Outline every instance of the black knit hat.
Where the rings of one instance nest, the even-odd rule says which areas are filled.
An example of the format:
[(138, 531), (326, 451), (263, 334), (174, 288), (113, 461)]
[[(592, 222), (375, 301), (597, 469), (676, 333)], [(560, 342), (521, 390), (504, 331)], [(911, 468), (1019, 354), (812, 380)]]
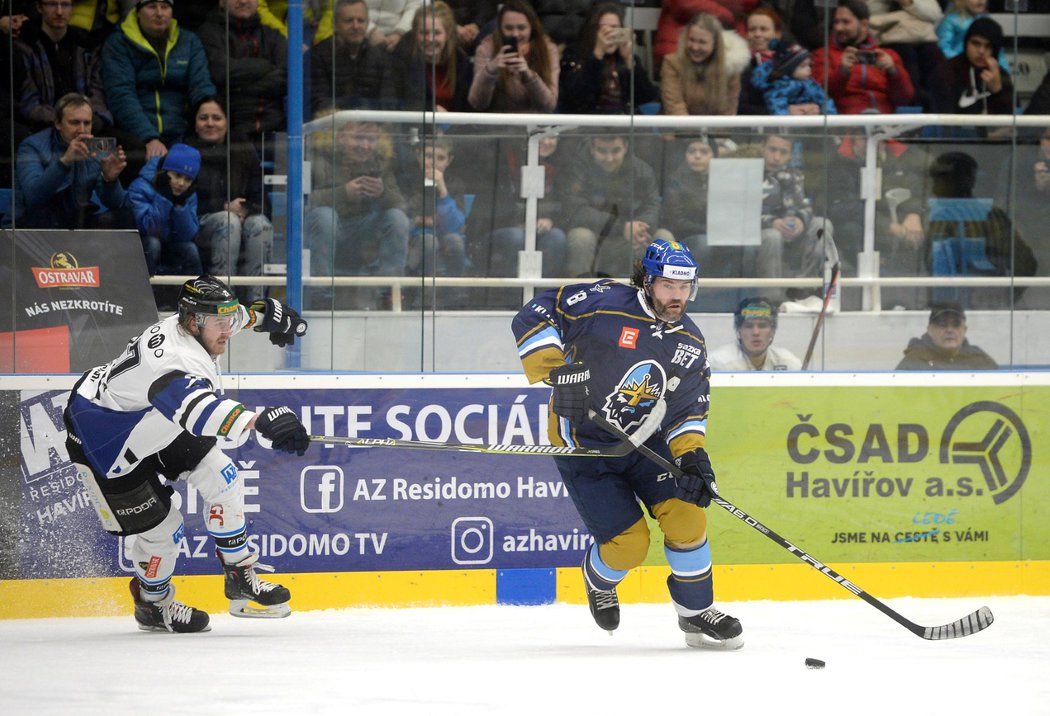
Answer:
[(992, 47), (992, 56), (997, 57), (1003, 46), (1004, 42), (1004, 36), (1002, 28), (995, 20), (989, 17), (979, 17), (972, 22), (965, 35), (964, 47), (973, 35), (981, 37), (987, 40)]
[(174, 0), (138, 0), (136, 3), (136, 9), (140, 8), (146, 5), (156, 2), (162, 2), (167, 4), (173, 8)]
[(810, 52), (799, 44), (793, 44), (781, 43), (775, 49), (773, 60), (774, 65), (773, 72), (773, 77), (790, 77), (793, 73), (804, 61), (810, 57)]

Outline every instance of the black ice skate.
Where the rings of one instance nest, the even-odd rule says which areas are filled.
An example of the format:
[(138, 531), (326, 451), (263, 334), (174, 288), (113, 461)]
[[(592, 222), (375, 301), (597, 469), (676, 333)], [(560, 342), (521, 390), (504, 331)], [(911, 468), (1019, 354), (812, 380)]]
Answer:
[(162, 599), (155, 602), (146, 601), (142, 598), (138, 580), (132, 577), (130, 584), (130, 589), (135, 605), (134, 615), (139, 628), (144, 631), (154, 631), (182, 633), (192, 633), (210, 630), (209, 617), (207, 613), (174, 600), (174, 585), (169, 585), (167, 595)]
[(740, 621), (711, 607), (697, 615), (689, 617), (679, 616), (679, 626), (685, 634), (685, 640), (687, 645), (694, 648), (703, 648), (725, 650), (737, 650), (744, 646)]
[(225, 595), (230, 601), (229, 613), (237, 617), (262, 618), (282, 618), (290, 615), (290, 609), (287, 603), (290, 599), (290, 591), (283, 586), (260, 579), (255, 570), (274, 572), (272, 567), (257, 563), (258, 557), (254, 554), (233, 565), (226, 564), (219, 555), (224, 572), (224, 585)]
[(587, 556), (585, 556), (583, 568), (584, 584), (590, 611), (594, 620), (599, 627), (611, 633), (618, 628), (620, 620), (620, 612), (618, 598), (615, 588), (611, 590), (603, 590), (593, 587), (587, 575)]

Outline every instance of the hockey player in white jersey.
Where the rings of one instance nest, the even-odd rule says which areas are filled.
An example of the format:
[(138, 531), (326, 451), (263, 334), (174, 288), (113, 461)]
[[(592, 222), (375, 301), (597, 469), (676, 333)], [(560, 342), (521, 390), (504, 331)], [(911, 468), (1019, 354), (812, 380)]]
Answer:
[(264, 569), (248, 546), (244, 512), (243, 482), (233, 462), (217, 447), (217, 438), (235, 440), (252, 428), (279, 450), (303, 455), (309, 443), (307, 430), (289, 407), (268, 407), (257, 413), (223, 395), (218, 362), (232, 336), (245, 327), (270, 333), (272, 343), (284, 347), (306, 332), (306, 323), (290, 308), (272, 299), (254, 302), (247, 310), (223, 282), (208, 275), (184, 283), (178, 299), (178, 313), (158, 322), (130, 341), (121, 356), (84, 374), (72, 390), (65, 413), (68, 454), (79, 471), (105, 530), (115, 535), (134, 536), (130, 548), (135, 574), (130, 583), (135, 619), (142, 630), (196, 632), (208, 630), (209, 614), (175, 601), (172, 580), (184, 528), (182, 514), (172, 503), (173, 488), (160, 481), (183, 478), (199, 492), (206, 504), (206, 529), (213, 539), (224, 572), (226, 597), (235, 616), (280, 617), (289, 615), (289, 589), (258, 578), (257, 570)]

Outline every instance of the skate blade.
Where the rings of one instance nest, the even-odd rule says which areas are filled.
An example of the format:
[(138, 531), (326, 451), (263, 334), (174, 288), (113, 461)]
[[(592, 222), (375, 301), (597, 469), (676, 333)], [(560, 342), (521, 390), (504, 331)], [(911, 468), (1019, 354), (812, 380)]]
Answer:
[(229, 609), (229, 613), (234, 617), (247, 618), (260, 618), (271, 619), (288, 617), (291, 613), (290, 607), (285, 603), (264, 607), (255, 605), (248, 600), (231, 600)]
[(724, 640), (719, 640), (701, 633), (685, 633), (685, 641), (687, 645), (692, 648), (697, 648), (726, 651), (739, 650), (744, 646), (744, 641), (742, 635)]
[(168, 633), (175, 634), (188, 634), (201, 633), (211, 631), (211, 627), (210, 624), (206, 626), (202, 629), (196, 632), (178, 632), (170, 631), (166, 628), (162, 626), (150, 626), (137, 623), (138, 629), (145, 632), (156, 632), (168, 634)]

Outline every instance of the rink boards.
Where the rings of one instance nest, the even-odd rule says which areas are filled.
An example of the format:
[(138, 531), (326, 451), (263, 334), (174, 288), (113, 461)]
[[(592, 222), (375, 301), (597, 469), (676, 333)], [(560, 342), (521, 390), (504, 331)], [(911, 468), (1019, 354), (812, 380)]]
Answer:
[[(981, 374), (735, 374), (715, 376), (707, 441), (724, 495), (762, 522), (879, 597), (996, 594), (1050, 594), (1050, 527), (1040, 511), (1050, 504), (1046, 439), (1050, 425), (1050, 375), (1039, 373)], [(581, 602), (578, 563), (589, 541), (550, 458), (315, 446), (302, 458), (273, 453), (250, 439), (226, 449), (246, 485), (246, 509), (254, 546), (292, 589), (294, 609), (379, 605)], [(0, 525), (0, 617), (126, 613), (127, 545), (103, 533), (66, 457), (60, 416), (73, 376), (0, 377), (0, 500), (6, 516)], [(478, 443), (545, 444), (545, 388), (529, 388), (520, 375), (315, 375), (227, 376), (227, 392), (250, 407), (285, 403), (298, 411), (312, 434)], [(720, 509), (712, 508), (709, 527), (718, 599), (798, 599), (848, 597), (849, 593)], [(203, 529), (201, 499), (179, 482), (176, 496), (188, 518), (176, 582), (200, 607), (223, 609), (218, 567)], [(623, 601), (664, 601), (667, 570), (656, 525), (647, 564), (631, 574), (619, 590)]]

